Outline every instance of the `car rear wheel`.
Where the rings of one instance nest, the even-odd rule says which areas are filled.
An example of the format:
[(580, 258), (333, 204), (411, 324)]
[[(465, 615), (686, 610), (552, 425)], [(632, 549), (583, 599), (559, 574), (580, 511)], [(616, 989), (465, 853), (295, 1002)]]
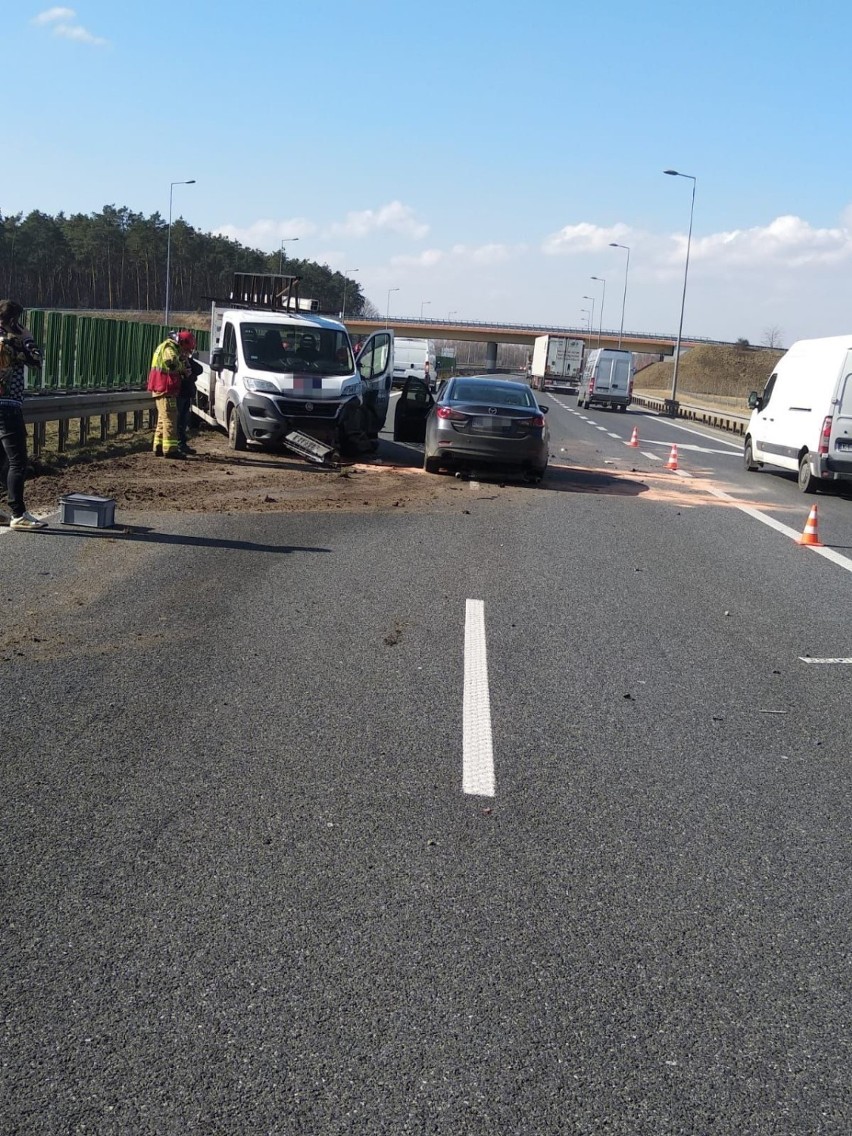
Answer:
[(756, 471), (760, 468), (758, 464), (754, 459), (753, 452), (753, 448), (751, 439), (747, 439), (744, 446), (744, 452), (743, 456), (744, 466), (747, 471), (752, 472)]
[(803, 493), (810, 494), (815, 493), (818, 486), (818, 480), (813, 475), (809, 459), (809, 455), (806, 452), (800, 459), (798, 475), (798, 484), (799, 488)]
[(424, 458), (423, 468), (427, 473), (436, 474), (440, 473), (440, 462), (438, 458), (425, 455)]

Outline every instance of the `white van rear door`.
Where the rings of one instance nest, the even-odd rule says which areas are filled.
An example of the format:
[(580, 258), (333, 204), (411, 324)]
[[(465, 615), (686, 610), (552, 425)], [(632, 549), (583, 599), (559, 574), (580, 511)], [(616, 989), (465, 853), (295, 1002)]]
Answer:
[(833, 419), (830, 446), (830, 452), (838, 451), (838, 456), (848, 459), (852, 459), (852, 350), (848, 354), (838, 389), (838, 404)]

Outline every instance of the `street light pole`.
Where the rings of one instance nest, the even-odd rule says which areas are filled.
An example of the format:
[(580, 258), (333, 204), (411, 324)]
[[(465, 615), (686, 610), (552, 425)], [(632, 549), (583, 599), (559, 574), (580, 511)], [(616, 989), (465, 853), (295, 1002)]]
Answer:
[(358, 272), (359, 268), (346, 268), (344, 271), (344, 276), (343, 297), (342, 306), (341, 321), (345, 320), (346, 293), (348, 280), (346, 274), (350, 272)]
[(590, 340), (593, 333), (594, 321), (595, 297), (584, 295), (582, 298), (591, 302), (591, 317), (589, 326)]
[(279, 256), (279, 276), (283, 275), (284, 244), (289, 242), (298, 241), (298, 237), (294, 238), (286, 238), (281, 240)]
[(600, 347), (601, 342), (603, 314), (605, 303), (605, 296), (606, 280), (593, 275), (590, 279), (603, 283), (603, 290), (599, 318), (598, 347)]
[(165, 303), (165, 311), (164, 326), (168, 328), (170, 309), (170, 252), (171, 236), (173, 201), (173, 189), (175, 185), (188, 185), (195, 184), (195, 179), (191, 179), (184, 181), (175, 181), (170, 183), (169, 218), (167, 236), (167, 253), (166, 276)]
[(395, 292), (401, 289), (398, 287), (388, 289), (387, 297), (386, 316), (386, 329), (389, 325), (389, 315), (390, 299), (391, 293)]
[(679, 327), (676, 344), (673, 377), (671, 392), (669, 411), (672, 417), (676, 417), (676, 408), (675, 399), (677, 388), (678, 371), (683, 322), (684, 318), (685, 302), (693, 221), (695, 196), (697, 180), (696, 176), (684, 174), (674, 170), (665, 170), (664, 173), (670, 176), (682, 177), (692, 181), (692, 188), (690, 218), (688, 234), (685, 266), (681, 307)]
[(628, 275), (629, 271), (630, 247), (614, 242), (610, 242), (610, 247), (614, 247), (624, 249), (627, 253), (624, 284), (621, 321), (618, 345), (621, 348), (623, 334)]
[(423, 309), (425, 305), (427, 305), (431, 304), (431, 301), (427, 300), (425, 300), (421, 302), (421, 311), (420, 315), (421, 321), (423, 318)]
[(448, 322), (451, 321), (453, 316), (458, 314), (458, 310), (457, 309), (455, 310), (451, 310), (448, 314)]

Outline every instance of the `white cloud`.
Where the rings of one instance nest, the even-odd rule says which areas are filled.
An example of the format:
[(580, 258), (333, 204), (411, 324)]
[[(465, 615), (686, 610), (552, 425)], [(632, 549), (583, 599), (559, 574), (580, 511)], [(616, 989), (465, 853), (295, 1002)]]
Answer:
[[(784, 215), (776, 218), (766, 226), (740, 230), (726, 231), (693, 240), (690, 254), (695, 260), (724, 267), (759, 267), (772, 264), (795, 268), (811, 265), (830, 265), (849, 259), (852, 254), (852, 230), (846, 227), (830, 228), (815, 228), (801, 218), (791, 215)], [(672, 259), (683, 261), (686, 249), (686, 235), (675, 237), (677, 247)]]
[(377, 231), (389, 231), (416, 239), (422, 239), (429, 233), (429, 226), (415, 218), (413, 209), (398, 201), (393, 201), (375, 210), (354, 211), (347, 213), (344, 221), (333, 223), (326, 231), (327, 235), (361, 238)]
[(54, 7), (44, 11), (35, 17), (32, 22), (39, 26), (51, 26), (52, 35), (92, 46), (105, 46), (109, 43), (106, 39), (94, 35), (81, 25), (69, 22), (76, 19), (76, 13), (73, 9), (62, 7)]
[(65, 23), (75, 19), (76, 13), (73, 9), (62, 7), (54, 7), (40, 13), (34, 18), (32, 22), (38, 25), (46, 25), (52, 22), (61, 21)]
[(440, 249), (433, 248), (424, 250), (417, 255), (398, 255), (390, 258), (390, 265), (394, 267), (429, 268), (436, 265), (445, 260), (446, 254)]
[[(298, 242), (303, 238), (313, 236), (317, 231), (317, 226), (312, 222), (304, 218), (294, 218), (286, 221), (278, 221), (270, 219), (260, 219), (245, 227), (231, 224), (223, 224), (213, 229), (213, 233), (236, 241), (249, 247), (273, 251), (280, 249), (281, 242), (285, 241), (285, 254), (301, 259), (310, 256), (310, 250), (302, 251)], [(293, 244), (287, 238), (298, 238)]]
[(402, 255), (391, 257), (390, 264), (395, 267), (429, 268), (442, 262), (453, 261), (484, 266), (491, 266), (504, 263), (517, 253), (526, 250), (526, 245), (511, 246), (498, 243), (490, 243), (479, 246), (470, 246), (460, 243), (452, 246), (448, 252), (435, 248), (427, 249), (416, 255)]
[(598, 251), (607, 247), (611, 242), (629, 243), (626, 239), (631, 232), (628, 226), (620, 223), (605, 228), (584, 222), (574, 225), (569, 225), (546, 237), (541, 246), (543, 252), (547, 255), (555, 255), (574, 254)]

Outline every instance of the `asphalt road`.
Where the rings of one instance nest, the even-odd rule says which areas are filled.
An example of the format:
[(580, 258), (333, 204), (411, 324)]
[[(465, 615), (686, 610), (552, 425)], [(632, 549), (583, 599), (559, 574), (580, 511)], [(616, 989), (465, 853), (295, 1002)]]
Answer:
[[(850, 1126), (850, 805), (848, 715), (850, 664), (801, 661), (852, 657), (852, 501), (828, 494), (806, 499), (784, 475), (746, 473), (726, 436), (637, 413), (577, 412), (576, 400), (548, 393), (554, 466), (542, 487), (508, 492), (499, 482), (459, 482), (456, 500), (439, 514), (157, 517), (132, 538), (66, 529), (0, 536), (7, 624), (25, 615), (31, 633), (3, 652), (2, 875), (0, 1130), (5, 1133), (608, 1134), (847, 1134)], [(480, 660), (477, 727), (488, 735), (494, 794), (465, 793), (468, 600), (481, 601), (488, 666)], [(831, 560), (754, 517), (755, 510), (800, 533), (814, 499)], [(676, 440), (680, 471), (662, 468)]]

